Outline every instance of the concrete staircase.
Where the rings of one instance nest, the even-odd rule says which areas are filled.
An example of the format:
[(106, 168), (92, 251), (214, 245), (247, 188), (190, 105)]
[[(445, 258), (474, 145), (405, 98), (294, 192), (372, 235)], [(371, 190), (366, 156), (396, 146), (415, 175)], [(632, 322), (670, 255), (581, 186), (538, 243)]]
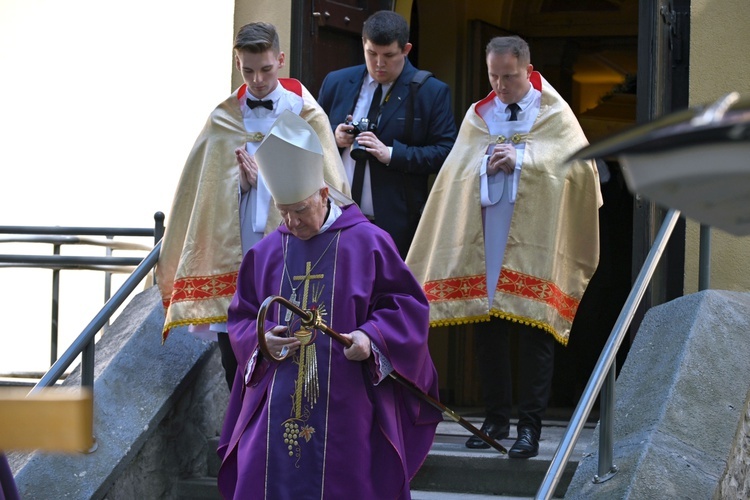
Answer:
[[(415, 499), (438, 498), (432, 495), (436, 492), (449, 492), (453, 494), (472, 494), (479, 497), (530, 498), (534, 496), (548, 469), (554, 454), (567, 426), (567, 422), (545, 421), (540, 442), (540, 451), (538, 456), (528, 460), (509, 459), (506, 455), (502, 455), (493, 449), (481, 450), (470, 450), (463, 445), (470, 434), (457, 423), (447, 421), (440, 424), (430, 454), (411, 484)], [(562, 477), (556, 493), (560, 497), (564, 494), (576, 468), (579, 460), (591, 439), (594, 424), (587, 425), (581, 436)], [(515, 428), (512, 424), (510, 437), (500, 443), (509, 450), (515, 439)], [(468, 421), (478, 427), (483, 423), (481, 418), (465, 417)]]
[[(512, 460), (492, 449), (484, 450), (470, 450), (463, 446), (470, 433), (458, 424), (451, 421), (443, 421), (438, 427), (432, 450), (412, 483), (412, 500), (443, 500), (520, 499), (533, 498), (546, 473), (567, 425), (565, 421), (545, 421), (539, 456), (528, 460)], [(209, 444), (207, 477), (184, 479), (177, 482), (173, 491), (177, 499), (221, 499), (216, 484), (219, 461), (214, 451), (218, 443), (218, 438)], [(580, 459), (591, 440), (594, 430), (594, 424), (587, 424), (584, 429), (562, 477), (555, 496), (562, 497), (567, 489)], [(479, 428), (482, 418), (464, 417)], [(509, 438), (500, 443), (507, 448), (512, 447), (514, 435)]]
[[(648, 313), (618, 378), (616, 391), (614, 460), (620, 470), (614, 478), (598, 485), (591, 483), (597, 467), (594, 423), (589, 423), (584, 429), (559, 484), (556, 496), (575, 499), (646, 498), (750, 498), (747, 465), (750, 419), (747, 398), (750, 375), (750, 343), (746, 342), (750, 327), (750, 293), (704, 291), (655, 308)], [(7, 455), (23, 498), (86, 498), (98, 500), (131, 500), (135, 498), (218, 498), (216, 442), (228, 396), (216, 346), (173, 331), (166, 346), (160, 343), (163, 312), (158, 291), (152, 288), (135, 297), (97, 344), (95, 425), (98, 448), (94, 454), (70, 455), (12, 452)], [(470, 434), (455, 422), (441, 422), (430, 454), (411, 485), (413, 500), (533, 498), (567, 427), (569, 412), (548, 408), (538, 457), (528, 460), (513, 460), (492, 450), (467, 450), (463, 444)], [(480, 411), (452, 408), (478, 427), (481, 423)], [(80, 385), (80, 375), (75, 369), (63, 385)], [(0, 384), (30, 384), (34, 381), (0, 380)], [(509, 448), (513, 442), (510, 438), (502, 443)]]

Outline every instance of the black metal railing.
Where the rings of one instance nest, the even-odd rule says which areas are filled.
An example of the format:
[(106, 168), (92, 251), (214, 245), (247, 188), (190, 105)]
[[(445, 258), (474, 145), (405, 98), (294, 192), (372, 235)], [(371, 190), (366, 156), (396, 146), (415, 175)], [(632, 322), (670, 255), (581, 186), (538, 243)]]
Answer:
[(108, 300), (104, 306), (84, 329), (80, 334), (33, 388), (31, 393), (38, 391), (42, 388), (51, 386), (56, 383), (59, 379), (80, 354), (82, 355), (81, 366), (81, 386), (91, 389), (93, 395), (94, 371), (94, 337), (157, 263), (161, 246), (161, 241), (159, 241), (112, 297)]
[[(44, 268), (52, 270), (52, 295), (50, 345), (50, 366), (54, 365), (58, 359), (58, 322), (60, 302), (60, 270), (97, 270), (105, 272), (104, 301), (109, 301), (111, 294), (111, 277), (113, 273), (129, 273), (143, 261), (142, 257), (116, 257), (112, 255), (112, 250), (151, 250), (153, 246), (125, 241), (115, 241), (114, 237), (153, 237), (154, 246), (161, 240), (164, 232), (164, 214), (158, 211), (154, 216), (154, 228), (69, 227), (53, 226), (0, 226), (0, 236), (0, 243), (9, 243), (52, 244), (52, 255), (0, 254), (0, 268), (8, 267), (25, 268)], [(100, 246), (106, 248), (106, 256), (81, 256), (59, 255), (63, 245), (77, 245)], [(95, 236), (104, 237), (104, 239), (90, 238)], [(108, 318), (102, 326), (107, 327)]]
[[(81, 387), (88, 390), (94, 396), (95, 337), (141, 282), (147, 277), (158, 261), (164, 229), (164, 213), (156, 212), (154, 228), (100, 228), (64, 227), (0, 226), (0, 234), (10, 234), (15, 236), (0, 238), (0, 242), (35, 242), (50, 243), (54, 245), (53, 255), (48, 256), (34, 255), (0, 255), (0, 267), (34, 267), (51, 268), (53, 272), (53, 346), (55, 359), (51, 363), (51, 367), (30, 391), (29, 395), (41, 392), (44, 388), (54, 386), (77, 358), (81, 355)], [(111, 297), (107, 297), (103, 307), (60, 357), (56, 358), (57, 308), (59, 288), (59, 271), (63, 269), (91, 269), (102, 270), (109, 275), (116, 270), (123, 272), (117, 266), (137, 266), (122, 285)], [(112, 248), (142, 249), (142, 246), (111, 241), (115, 236), (153, 236), (155, 244), (145, 258), (111, 256)], [(108, 255), (104, 257), (88, 256), (60, 256), (59, 251), (62, 244), (101, 244), (107, 247)], [(105, 236), (109, 239), (104, 242), (77, 237), (65, 237), (72, 234)], [(87, 452), (93, 452), (97, 449), (96, 438), (94, 444)], [(34, 235), (30, 237), (21, 237), (16, 235)]]

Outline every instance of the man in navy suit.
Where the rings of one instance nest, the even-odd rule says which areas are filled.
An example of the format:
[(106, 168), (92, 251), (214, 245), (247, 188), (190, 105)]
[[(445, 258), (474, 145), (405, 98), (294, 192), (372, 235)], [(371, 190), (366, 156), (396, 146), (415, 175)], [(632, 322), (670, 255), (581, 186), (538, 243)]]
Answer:
[(428, 194), (428, 176), (438, 172), (455, 141), (457, 130), (451, 107), (450, 88), (435, 77), (427, 78), (421, 86), (412, 82), (417, 71), (407, 57), (413, 45), (408, 42), (409, 28), (405, 19), (393, 11), (380, 11), (367, 18), (363, 28), (363, 45), (366, 64), (346, 68), (328, 73), (322, 85), (317, 101), (328, 114), (352, 189), (352, 196), (367, 217), (390, 234), (403, 259), (408, 251)]

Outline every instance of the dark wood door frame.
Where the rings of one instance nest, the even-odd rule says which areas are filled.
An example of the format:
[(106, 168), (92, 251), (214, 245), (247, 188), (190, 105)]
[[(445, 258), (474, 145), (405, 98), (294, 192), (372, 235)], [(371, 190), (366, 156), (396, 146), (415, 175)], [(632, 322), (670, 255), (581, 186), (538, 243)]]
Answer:
[[(690, 9), (690, 0), (641, 0), (639, 4), (639, 30), (637, 100), (637, 123), (642, 124), (688, 106)], [(632, 341), (645, 312), (652, 307), (682, 296), (684, 292), (685, 248), (685, 219), (681, 218), (672, 234), (667, 248), (631, 324), (630, 335)], [(634, 280), (641, 269), (663, 220), (666, 210), (639, 196), (635, 196), (634, 202), (632, 271)]]

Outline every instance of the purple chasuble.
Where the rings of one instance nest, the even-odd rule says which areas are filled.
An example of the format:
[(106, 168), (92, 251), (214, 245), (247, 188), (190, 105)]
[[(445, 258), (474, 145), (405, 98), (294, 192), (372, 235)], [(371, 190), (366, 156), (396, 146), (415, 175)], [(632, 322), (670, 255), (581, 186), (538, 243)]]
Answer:
[(0, 451), (0, 500), (19, 500), (20, 496), (15, 483), (14, 477), (7, 460), (6, 456)]
[[(437, 376), (427, 348), (428, 306), (421, 288), (400, 257), (389, 235), (366, 220), (357, 207), (351, 204), (326, 232), (304, 241), (293, 236), (283, 227), (260, 241), (246, 254), (239, 272), (238, 289), (229, 310), (229, 334), (239, 365), (218, 449), (223, 462), (219, 474), (219, 487), (225, 498), (312, 499), (357, 498), (361, 500), (389, 498), (409, 498), (409, 483), (429, 451), (441, 413), (388, 377), (382, 380), (382, 371), (389, 366), (437, 399)], [(302, 308), (319, 307), (327, 325), (341, 334), (360, 329), (370, 337), (374, 347), (372, 356), (364, 362), (346, 360), (342, 346), (318, 330), (295, 355), (280, 362), (269, 362), (258, 352), (256, 327), (258, 307), (269, 295), (280, 295), (299, 303)], [(289, 336), (299, 327), (299, 319), (275, 304), (266, 316), (266, 331), (278, 324), (289, 325)], [(246, 383), (245, 368), (250, 366)]]

